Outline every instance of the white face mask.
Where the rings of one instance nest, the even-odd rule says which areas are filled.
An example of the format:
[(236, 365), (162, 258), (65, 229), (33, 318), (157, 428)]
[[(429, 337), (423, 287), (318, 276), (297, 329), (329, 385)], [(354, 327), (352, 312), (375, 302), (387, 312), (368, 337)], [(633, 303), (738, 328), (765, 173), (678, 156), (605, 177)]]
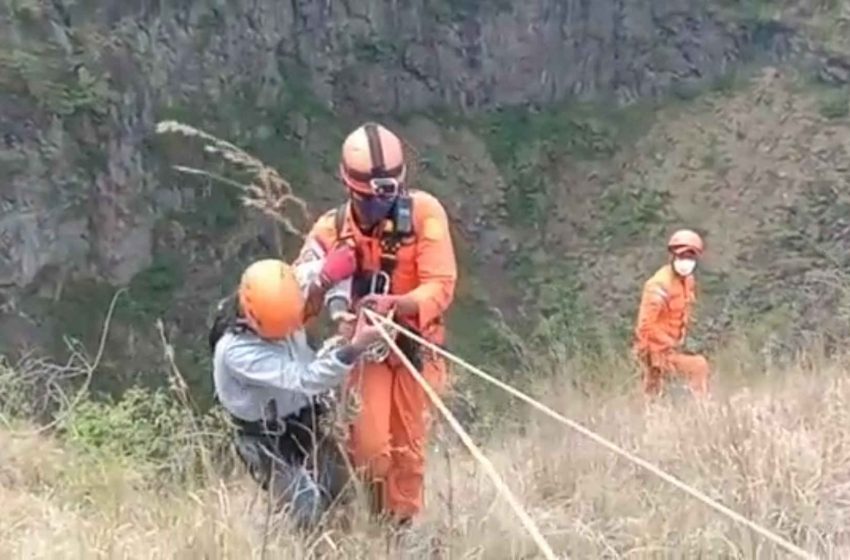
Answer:
[(678, 258), (673, 260), (673, 267), (676, 273), (684, 277), (688, 276), (692, 274), (696, 266), (696, 260), (692, 259), (680, 259)]

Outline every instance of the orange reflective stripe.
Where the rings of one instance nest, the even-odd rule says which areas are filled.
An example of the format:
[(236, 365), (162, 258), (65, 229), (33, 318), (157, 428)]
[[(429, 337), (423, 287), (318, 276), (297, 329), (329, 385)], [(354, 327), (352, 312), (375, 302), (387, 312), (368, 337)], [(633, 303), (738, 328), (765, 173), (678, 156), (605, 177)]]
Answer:
[(648, 295), (653, 295), (665, 302), (669, 299), (670, 295), (669, 292), (662, 287), (657, 285), (655, 285), (650, 287), (647, 291)]
[(299, 259), (307, 252), (312, 250), (317, 243), (326, 252), (336, 243), (337, 237), (334, 225), (333, 211), (325, 213), (316, 221), (307, 235), (299, 253)]

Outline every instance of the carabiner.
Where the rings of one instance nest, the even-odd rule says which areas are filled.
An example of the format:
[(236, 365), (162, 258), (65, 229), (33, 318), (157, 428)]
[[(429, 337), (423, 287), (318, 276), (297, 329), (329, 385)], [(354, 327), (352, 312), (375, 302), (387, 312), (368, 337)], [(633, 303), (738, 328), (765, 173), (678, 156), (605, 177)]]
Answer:
[[(371, 279), (370, 286), (369, 295), (385, 295), (390, 293), (390, 275), (382, 270), (374, 272)], [(372, 344), (364, 353), (364, 357), (367, 361), (376, 362), (382, 362), (389, 356), (391, 348), (383, 341), (379, 341)], [(387, 318), (392, 320), (393, 312)], [(382, 281), (379, 286), (379, 280), (384, 280)]]

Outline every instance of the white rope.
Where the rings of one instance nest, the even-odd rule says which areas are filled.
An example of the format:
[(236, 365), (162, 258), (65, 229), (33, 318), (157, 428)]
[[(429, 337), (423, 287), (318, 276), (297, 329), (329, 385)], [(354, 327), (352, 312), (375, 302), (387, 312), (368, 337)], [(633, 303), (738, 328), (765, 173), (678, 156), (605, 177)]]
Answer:
[(809, 560), (817, 560), (817, 557), (777, 534), (745, 517), (643, 459), (633, 454), (580, 424), (560, 414), (529, 396), (418, 335), (410, 330), (367, 309), (367, 316), (403, 333), (420, 344), (515, 396), (556, 420), (578, 432), (629, 461), (641, 467), (731, 519), (746, 526), (797, 557)]
[[(501, 478), (493, 465), (476, 445), (428, 382), (404, 354), (393, 339), (387, 332), (387, 327), (383, 324), (374, 323), (384, 339), (416, 380), (422, 387), (435, 406), (443, 415), (474, 457), (482, 466), (498, 490), (509, 503), (532, 538), (548, 560), (559, 560), (553, 551), (534, 522)], [(368, 317), (381, 317), (368, 310), (366, 310)], [(387, 321), (382, 316), (382, 320)]]

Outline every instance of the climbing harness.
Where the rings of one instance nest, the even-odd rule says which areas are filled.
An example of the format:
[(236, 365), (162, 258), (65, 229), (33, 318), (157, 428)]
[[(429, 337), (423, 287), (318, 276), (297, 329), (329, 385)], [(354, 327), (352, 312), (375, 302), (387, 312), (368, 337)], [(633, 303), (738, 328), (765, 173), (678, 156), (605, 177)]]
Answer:
[[(391, 278), (397, 264), (397, 253), (402, 244), (413, 236), (412, 213), (412, 200), (407, 190), (403, 189), (396, 202), (391, 219), (385, 220), (383, 224), (383, 231), (380, 238), (380, 269), (371, 273), (369, 277), (363, 279), (353, 285), (354, 297), (361, 298), (370, 295), (389, 295), (391, 291)], [(368, 362), (379, 363), (384, 361), (389, 357), (391, 350), (383, 341), (376, 341), (364, 352), (363, 359)], [(338, 240), (342, 242), (348, 242), (350, 235), (344, 235), (344, 222), (349, 202), (345, 202), (336, 209), (334, 217), (334, 224)], [(357, 331), (365, 325), (364, 321), (365, 317), (361, 314), (355, 327)], [(391, 312), (387, 318), (393, 321), (395, 313)], [(364, 290), (364, 284), (363, 280), (368, 281), (368, 287)]]

